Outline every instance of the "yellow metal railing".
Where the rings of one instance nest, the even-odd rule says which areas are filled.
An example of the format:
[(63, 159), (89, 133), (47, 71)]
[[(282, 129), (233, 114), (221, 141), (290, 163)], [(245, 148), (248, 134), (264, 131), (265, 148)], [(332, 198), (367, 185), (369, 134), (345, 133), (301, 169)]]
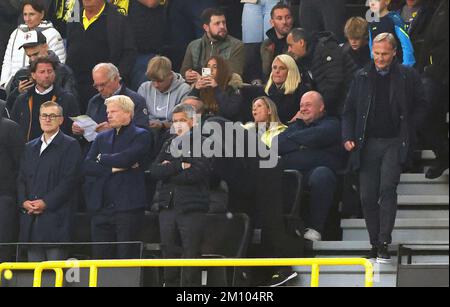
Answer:
[(34, 287), (41, 287), (42, 283), (42, 275), (43, 271), (51, 270), (55, 271), (56, 275), (55, 287), (63, 287), (63, 269), (86, 268), (90, 268), (89, 283), (90, 288), (98, 286), (98, 268), (105, 268), (158, 267), (232, 267), (295, 266), (311, 266), (311, 287), (319, 287), (320, 266), (362, 266), (365, 270), (365, 287), (373, 287), (373, 278), (374, 272), (372, 263), (369, 260), (360, 258), (305, 258), (269, 259), (265, 259), (157, 259), (135, 260), (99, 260), (77, 261), (53, 261), (38, 263), (4, 263), (0, 264), (0, 277), (5, 271), (5, 278), (12, 279), (12, 270), (34, 270)]

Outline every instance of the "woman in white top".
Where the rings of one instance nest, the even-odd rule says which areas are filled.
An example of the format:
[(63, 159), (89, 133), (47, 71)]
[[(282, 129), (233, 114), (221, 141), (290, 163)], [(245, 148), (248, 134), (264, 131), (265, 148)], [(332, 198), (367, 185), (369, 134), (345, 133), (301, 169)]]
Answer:
[(66, 59), (66, 53), (62, 38), (60, 34), (53, 26), (51, 22), (43, 20), (45, 15), (45, 6), (42, 0), (24, 0), (22, 6), (22, 11), (25, 24), (19, 25), (17, 29), (13, 31), (10, 37), (4, 58), (0, 80), (0, 86), (6, 86), (10, 80), (19, 69), (29, 64), (29, 60), (24, 51), (23, 48), (19, 49), (26, 42), (26, 35), (28, 31), (33, 30), (40, 31), (46, 37), (48, 48), (56, 54), (61, 62), (64, 63)]

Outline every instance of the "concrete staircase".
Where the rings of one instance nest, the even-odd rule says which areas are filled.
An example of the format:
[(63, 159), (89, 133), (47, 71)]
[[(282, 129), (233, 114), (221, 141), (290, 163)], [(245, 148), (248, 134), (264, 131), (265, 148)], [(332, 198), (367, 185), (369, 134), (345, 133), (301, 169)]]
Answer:
[[(448, 253), (449, 239), (449, 173), (435, 180), (427, 180), (423, 174), (403, 174), (398, 189), (398, 209), (397, 218), (393, 235), (393, 244), (389, 247), (392, 257), (392, 265), (381, 265), (375, 264), (375, 287), (395, 287), (397, 272), (397, 244), (410, 244), (420, 248), (423, 244), (423, 253), (412, 258), (412, 264), (449, 264), (449, 258)], [(343, 234), (343, 241), (337, 242), (314, 242), (310, 247), (310, 257), (333, 258), (352, 257), (364, 257), (371, 248), (369, 241), (364, 219), (343, 219), (341, 223)], [(364, 270), (360, 267), (320, 267), (320, 287), (360, 287), (364, 285)], [(294, 269), (302, 275), (297, 286), (310, 286), (310, 267), (298, 267)], [(428, 151), (422, 154), (424, 159), (432, 159), (433, 157)], [(434, 252), (430, 244), (439, 245)], [(407, 259), (402, 259), (404, 264)]]

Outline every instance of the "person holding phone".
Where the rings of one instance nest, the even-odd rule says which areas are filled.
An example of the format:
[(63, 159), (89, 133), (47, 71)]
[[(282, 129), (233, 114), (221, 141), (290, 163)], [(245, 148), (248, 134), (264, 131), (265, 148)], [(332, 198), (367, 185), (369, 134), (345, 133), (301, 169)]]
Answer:
[(225, 118), (232, 121), (238, 121), (243, 98), (240, 93), (240, 88), (242, 88), (243, 82), (239, 75), (231, 72), (228, 62), (219, 56), (212, 56), (207, 62), (206, 66), (202, 70), (202, 75), (194, 85), (194, 87), (189, 96), (195, 96), (200, 98), (205, 104), (206, 115), (213, 115)]
[[(36, 60), (41, 57), (51, 57), (56, 63), (56, 67), (55, 71), (56, 77), (54, 86), (74, 95), (78, 102), (78, 97), (76, 87), (76, 82), (72, 70), (66, 65), (60, 62), (60, 61), (56, 54), (51, 50), (49, 48), (46, 37), (40, 31), (29, 31), (24, 43), (20, 48), (25, 50), (25, 53), (29, 59), (30, 64)], [(7, 105), (8, 109), (12, 110), (15, 101), (19, 95), (26, 92), (35, 85), (35, 80), (32, 79), (30, 69), (30, 65), (20, 68), (11, 80), (7, 87)]]

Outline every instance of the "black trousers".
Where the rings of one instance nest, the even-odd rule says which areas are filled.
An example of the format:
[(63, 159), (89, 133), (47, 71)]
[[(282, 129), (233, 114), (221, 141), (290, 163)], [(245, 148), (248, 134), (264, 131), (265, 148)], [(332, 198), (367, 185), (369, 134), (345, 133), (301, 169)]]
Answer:
[(392, 233), (395, 223), (397, 208), (397, 187), (399, 183), (402, 170), (399, 154), (401, 142), (398, 138), (390, 139), (379, 139), (369, 138), (363, 150), (361, 158), (360, 181), (360, 188), (362, 208), (370, 238), (370, 243), (375, 246), (386, 243), (388, 244), (392, 243)]
[(426, 123), (423, 128), (418, 130), (420, 141), (425, 148), (433, 150), (438, 158), (448, 159), (449, 150), (448, 127), (446, 120), (446, 118), (448, 111), (449, 94), (448, 89), (442, 84), (436, 82), (429, 78), (424, 78), (422, 80), (429, 105)]
[[(91, 225), (91, 242), (140, 242), (144, 216), (144, 210), (140, 209), (131, 211), (121, 212), (114, 212), (106, 208), (102, 211), (92, 216)], [(141, 259), (140, 244), (129, 244), (105, 245), (93, 245), (93, 259)]]
[(299, 22), (300, 26), (310, 32), (329, 31), (335, 33), (336, 37), (340, 42), (344, 42), (344, 27), (346, 19), (346, 0), (300, 0)]
[(1, 246), (2, 243), (13, 243), (17, 242), (18, 230), (18, 213), (15, 200), (12, 196), (0, 195), (0, 263), (11, 260), (11, 256), (13, 252), (14, 248)]
[[(174, 259), (179, 258), (192, 259), (200, 257), (204, 225), (206, 214), (201, 212), (179, 213), (172, 209), (163, 209), (159, 215), (160, 229), (163, 257), (167, 259)], [(179, 268), (170, 268), (168, 267), (164, 269), (164, 278), (166, 286), (171, 286), (176, 287), (181, 285), (190, 287), (195, 286), (200, 286), (201, 282), (200, 269), (188, 267), (183, 268), (182, 281), (180, 278), (180, 272)]]

